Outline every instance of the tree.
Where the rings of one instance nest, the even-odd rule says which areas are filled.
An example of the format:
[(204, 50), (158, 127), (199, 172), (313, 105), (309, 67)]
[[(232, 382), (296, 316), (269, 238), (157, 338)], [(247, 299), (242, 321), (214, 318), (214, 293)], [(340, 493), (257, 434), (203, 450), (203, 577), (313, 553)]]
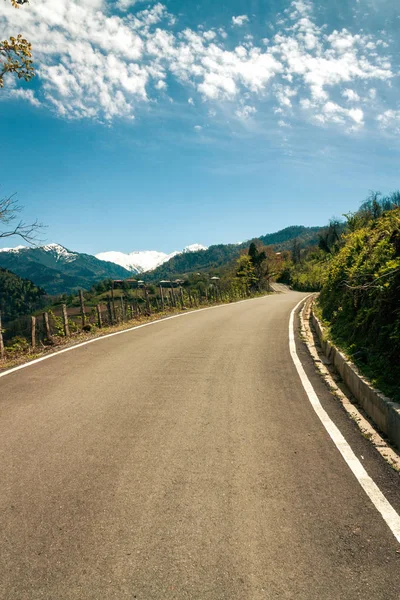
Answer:
[[(36, 220), (32, 224), (27, 224), (22, 220), (17, 218), (23, 207), (19, 205), (14, 195), (0, 199), (0, 238), (5, 238), (14, 236), (18, 236), (28, 243), (34, 244), (39, 242), (39, 232), (44, 226)], [(5, 230), (2, 230), (4, 226), (6, 226)]]
[(257, 278), (258, 287), (261, 288), (261, 281), (264, 276), (264, 264), (266, 260), (267, 256), (265, 250), (258, 250), (255, 242), (251, 242), (248, 253), (249, 256), (254, 269), (255, 274)]
[(296, 264), (300, 263), (301, 259), (301, 247), (298, 238), (295, 238), (293, 241), (291, 251), (292, 258), (293, 264), (297, 265)]
[(257, 282), (257, 276), (256, 276), (253, 264), (249, 255), (243, 254), (237, 259), (236, 268), (236, 276), (244, 286), (248, 296), (250, 292), (250, 290)]
[[(8, 73), (14, 73), (20, 79), (27, 81), (31, 80), (34, 75), (34, 69), (32, 59), (32, 48), (30, 43), (20, 34), (16, 37), (12, 37), (8, 40), (0, 41), (0, 88), (4, 88), (4, 76)], [(16, 8), (28, 2), (28, 0), (11, 0), (12, 5)]]
[(319, 236), (319, 240), (318, 245), (321, 250), (328, 254), (332, 253), (337, 247), (340, 241), (340, 237), (343, 230), (343, 224), (338, 221), (339, 220), (332, 219), (329, 224), (328, 228), (323, 231)]

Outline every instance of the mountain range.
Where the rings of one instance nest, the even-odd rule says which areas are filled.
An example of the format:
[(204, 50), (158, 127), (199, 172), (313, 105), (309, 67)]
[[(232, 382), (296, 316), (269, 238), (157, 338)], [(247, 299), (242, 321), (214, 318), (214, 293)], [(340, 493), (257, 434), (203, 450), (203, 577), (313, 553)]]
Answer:
[[(21, 246), (0, 249), (0, 266), (46, 290), (48, 294), (54, 295), (75, 292), (79, 289), (89, 289), (93, 284), (106, 279), (124, 279), (146, 273), (147, 281), (155, 281), (192, 272), (216, 269), (236, 259), (252, 240), (238, 244), (222, 244), (206, 247), (199, 244), (188, 246), (181, 252), (175, 251), (170, 254), (154, 251), (143, 251), (126, 254), (114, 251), (100, 253), (94, 256), (69, 250), (58, 244), (51, 244), (32, 248)], [(277, 251), (290, 249), (294, 239), (298, 239), (303, 246), (318, 243), (319, 234), (323, 228), (319, 227), (292, 226), (271, 234), (256, 238), (265, 245), (273, 245)]]
[(23, 278), (28, 279), (36, 285), (45, 289), (47, 293), (52, 294), (72, 293), (80, 288), (89, 289), (94, 283), (108, 278), (121, 279), (131, 276), (130, 272), (115, 264), (99, 260), (91, 255), (70, 251), (58, 244), (50, 244), (45, 246), (31, 248), (21, 246), (0, 250), (0, 267), (8, 270)]
[(30, 280), (36, 285), (45, 289), (48, 294), (54, 295), (75, 292), (79, 289), (89, 289), (93, 284), (106, 279), (125, 279), (151, 270), (179, 254), (186, 254), (204, 249), (206, 247), (196, 244), (187, 247), (180, 253), (175, 251), (169, 255), (161, 252), (153, 251), (143, 251), (126, 254), (118, 252), (107, 252), (94, 256), (69, 250), (58, 244), (53, 243), (44, 246), (32, 247), (18, 246), (14, 248), (6, 248), (0, 249), (0, 267), (8, 270), (22, 278)]
[(103, 252), (96, 255), (96, 258), (100, 260), (114, 263), (123, 267), (135, 274), (151, 271), (179, 254), (184, 254), (190, 252), (195, 252), (208, 249), (200, 244), (192, 244), (192, 245), (185, 247), (182, 252), (176, 251), (169, 254), (156, 251), (137, 251), (127, 254), (116, 251)]

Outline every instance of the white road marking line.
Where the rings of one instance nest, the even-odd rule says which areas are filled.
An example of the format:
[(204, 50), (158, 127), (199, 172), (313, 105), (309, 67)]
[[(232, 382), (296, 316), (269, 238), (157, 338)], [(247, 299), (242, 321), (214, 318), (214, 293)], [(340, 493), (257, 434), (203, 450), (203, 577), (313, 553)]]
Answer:
[(295, 344), (294, 321), (295, 312), (304, 301), (303, 298), (291, 312), (289, 324), (289, 345), (292, 358), (304, 388), (311, 404), (325, 428), (341, 454), (362, 487), (376, 508), (380, 513), (397, 540), (400, 544), (400, 516), (392, 506), (366, 471), (347, 442), (342, 434), (323, 408), (315, 391), (303, 368), (297, 353)]
[(28, 362), (0, 373), (0, 378), (4, 377), (13, 373), (41, 362), (55, 357), (67, 352), (71, 351), (89, 344), (101, 341), (108, 338), (126, 333), (177, 318), (188, 316), (195, 313), (222, 308), (230, 307), (242, 303), (262, 299), (269, 296), (262, 296), (257, 298), (252, 298), (225, 304), (198, 309), (159, 319), (141, 325), (137, 325), (120, 331), (108, 334), (70, 346), (62, 350), (56, 351), (50, 354)]

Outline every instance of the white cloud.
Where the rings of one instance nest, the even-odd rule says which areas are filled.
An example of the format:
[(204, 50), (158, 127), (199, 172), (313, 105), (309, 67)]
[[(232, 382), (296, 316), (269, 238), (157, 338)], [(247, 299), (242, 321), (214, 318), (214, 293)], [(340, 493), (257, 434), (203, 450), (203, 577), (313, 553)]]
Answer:
[(165, 81), (161, 79), (155, 84), (156, 89), (163, 90), (167, 89), (167, 85)]
[[(233, 47), (223, 27), (209, 31), (174, 28), (174, 18), (159, 1), (146, 10), (112, 13), (112, 3), (105, 0), (41, 0), (30, 5), (28, 9), (13, 10), (9, 3), (5, 4), (0, 19), (0, 35), (20, 29), (33, 42), (38, 88), (34, 93), (19, 84), (14, 97), (24, 98), (36, 106), (40, 103), (66, 118), (88, 118), (109, 121), (116, 117), (133, 117), (142, 104), (150, 101), (169, 90), (166, 81), (177, 82), (190, 92), (189, 104), (194, 104), (197, 93), (208, 103), (227, 101), (234, 103), (233, 110), (240, 119), (255, 115), (257, 101), (273, 101), (273, 112), (284, 122), (299, 113), (305, 118), (324, 124), (331, 123), (360, 126), (371, 112), (377, 84), (389, 85), (394, 74), (389, 58), (384, 53), (387, 42), (364, 32), (353, 33), (346, 29), (329, 31), (326, 26), (318, 26), (313, 17), (313, 4), (308, 0), (295, 0), (282, 19), (280, 30), (258, 45), (246, 35)], [(232, 17), (232, 24), (239, 27), (250, 21), (247, 14)], [(119, 0), (118, 7), (125, 10), (133, 6), (133, 0)], [(348, 109), (333, 101), (341, 97), (345, 99)], [(370, 91), (359, 94), (367, 85)], [(379, 121), (383, 127), (386, 116)]]
[(31, 104), (36, 107), (39, 107), (41, 104), (39, 100), (35, 96), (33, 90), (16, 89), (12, 89), (5, 92), (8, 98), (16, 98), (28, 101)]
[(127, 10), (132, 7), (136, 4), (138, 0), (118, 0), (116, 4), (117, 4), (117, 8), (124, 11)]
[(347, 88), (342, 91), (342, 96), (350, 102), (359, 102), (360, 100), (360, 96), (354, 90)]
[(382, 128), (383, 129), (390, 129), (393, 133), (393, 130), (396, 134), (400, 133), (400, 110), (389, 109), (383, 113), (377, 116), (377, 120)]
[(235, 115), (240, 119), (247, 120), (250, 116), (254, 115), (257, 111), (255, 107), (247, 105), (245, 105), (240, 108), (236, 110)]
[(249, 19), (247, 15), (241, 15), (237, 16), (233, 16), (232, 19), (232, 25), (240, 27), (244, 25), (244, 24), (249, 22)]
[[(364, 123), (364, 112), (359, 108), (348, 109), (339, 105), (331, 101), (327, 101), (321, 108), (321, 112), (314, 115), (314, 119), (321, 124), (333, 123), (351, 125), (353, 130), (361, 127)], [(304, 105), (304, 108), (310, 108), (310, 106)]]
[(195, 131), (199, 132), (203, 129), (202, 126), (198, 125), (195, 125), (194, 128)]
[(217, 37), (217, 34), (212, 30), (208, 30), (210, 31), (206, 31), (203, 33), (203, 37), (208, 41), (213, 40)]
[(275, 96), (277, 101), (281, 108), (285, 108), (288, 109), (292, 107), (292, 102), (291, 98), (297, 95), (297, 90), (290, 87), (290, 86), (279, 84), (274, 85)]
[(348, 116), (358, 125), (362, 125), (364, 121), (364, 114), (362, 110), (358, 108), (354, 109), (349, 109), (348, 112)]

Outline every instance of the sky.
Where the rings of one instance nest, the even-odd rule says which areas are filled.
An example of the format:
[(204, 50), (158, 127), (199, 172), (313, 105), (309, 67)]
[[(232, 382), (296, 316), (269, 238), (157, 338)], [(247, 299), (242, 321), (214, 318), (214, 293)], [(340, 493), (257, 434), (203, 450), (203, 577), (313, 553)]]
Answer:
[[(330, 219), (355, 210), (372, 189), (385, 194), (400, 188), (400, 37), (400, 6), (396, 0), (332, 0), (323, 3), (310, 0), (212, 0), (149, 2), (134, 0), (34, 0), (16, 10), (8, 0), (0, 1), (0, 40), (21, 33), (32, 43), (36, 76), (29, 84), (7, 75), (0, 96), (0, 197), (16, 193), (27, 222), (37, 219), (47, 225), (42, 238), (46, 243), (57, 242), (73, 250), (92, 254), (113, 250), (125, 252), (148, 249), (170, 252), (192, 244), (235, 243), (293, 225), (325, 225)], [(20, 240), (0, 240), (0, 247), (18, 245)]]

